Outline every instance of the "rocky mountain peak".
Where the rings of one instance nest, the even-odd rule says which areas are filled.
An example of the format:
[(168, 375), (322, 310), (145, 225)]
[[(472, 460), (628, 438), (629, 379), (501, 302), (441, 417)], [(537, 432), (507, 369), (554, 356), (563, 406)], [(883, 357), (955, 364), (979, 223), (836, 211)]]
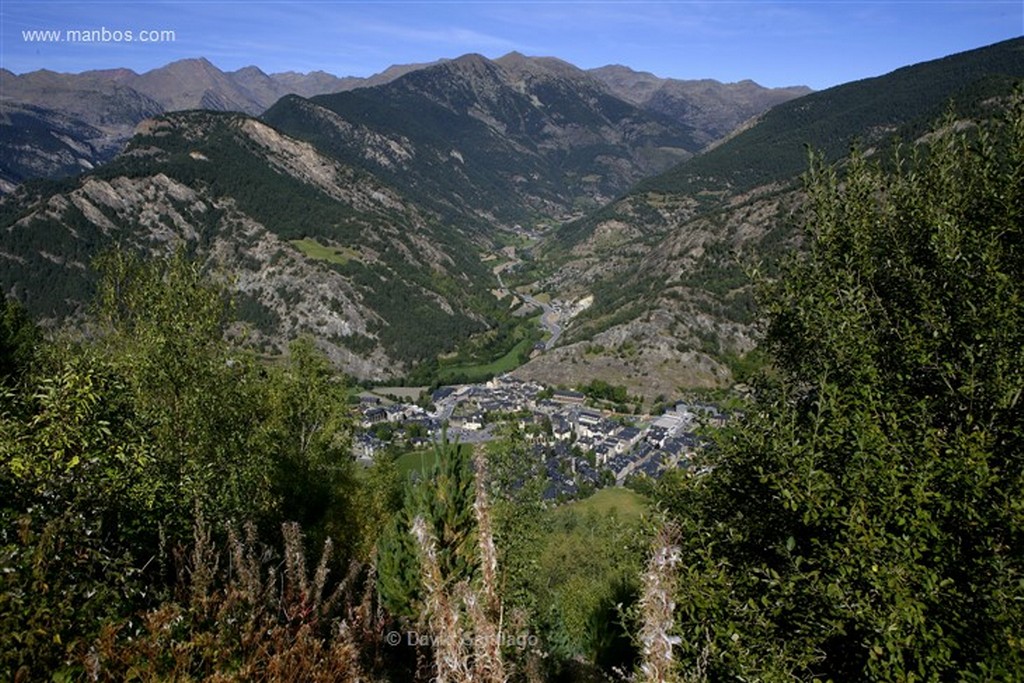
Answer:
[(504, 75), (494, 61), (474, 52), (457, 57), (449, 61), (443, 61), (436, 66), (427, 68), (423, 72), (433, 72), (464, 79), (494, 81), (506, 81)]
[(573, 79), (586, 78), (586, 73), (574, 65), (554, 57), (532, 57), (513, 51), (495, 60), (497, 64), (512, 74), (521, 74), (553, 76)]
[(414, 93), (457, 113), (463, 113), (485, 102), (492, 106), (502, 99), (509, 85), (509, 75), (495, 63), (480, 54), (467, 54), (451, 60), (447, 60), (408, 73), (381, 87), (393, 90)]
[(712, 79), (684, 80), (659, 77), (647, 72), (639, 72), (620, 65), (611, 65), (590, 70), (590, 74), (605, 85), (610, 91), (623, 99), (703, 131), (701, 140), (705, 146), (723, 137), (751, 118), (785, 101), (810, 93), (811, 89), (801, 86), (786, 88), (766, 88), (749, 79), (734, 83), (725, 83)]
[(163, 66), (148, 71), (140, 75), (141, 82), (172, 78), (180, 79), (187, 82), (202, 80), (208, 83), (216, 82), (225, 77), (224, 73), (203, 56), (198, 58), (187, 58), (175, 61)]
[(127, 68), (114, 68), (110, 69), (91, 70), (82, 73), (81, 76), (88, 77), (101, 81), (110, 81), (122, 83), (129, 81), (134, 78), (138, 77), (139, 74), (132, 70)]
[(264, 106), (205, 58), (181, 59), (143, 74), (130, 83), (135, 89), (159, 101), (169, 110), (176, 110), (203, 107), (222, 109), (233, 109), (250, 113), (258, 113)]
[(663, 85), (666, 79), (660, 78), (651, 73), (637, 71), (622, 65), (609, 65), (589, 70), (589, 74), (606, 85), (615, 94), (635, 104), (640, 104), (644, 102), (659, 88)]

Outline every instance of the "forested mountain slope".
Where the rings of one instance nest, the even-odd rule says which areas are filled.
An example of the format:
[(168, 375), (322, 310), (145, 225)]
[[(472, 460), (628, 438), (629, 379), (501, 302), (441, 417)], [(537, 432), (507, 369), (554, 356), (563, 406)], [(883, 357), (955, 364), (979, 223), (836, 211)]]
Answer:
[(537, 261), (547, 265), (549, 276), (542, 286), (573, 302), (592, 295), (594, 304), (571, 325), (565, 347), (535, 361), (522, 371), (524, 375), (557, 377), (568, 383), (593, 375), (655, 395), (673, 391), (680, 385), (717, 384), (730, 379), (729, 366), (754, 345), (756, 313), (748, 272), (756, 268), (770, 276), (780, 256), (798, 247), (799, 238), (792, 230), (792, 215), (803, 204), (799, 176), (807, 167), (809, 149), (820, 152), (829, 163), (841, 160), (856, 146), (869, 154), (888, 155), (896, 138), (913, 143), (950, 107), (961, 126), (997, 115), (1016, 84), (1024, 78), (1024, 39), (1016, 39), (822, 91), (776, 106), (747, 129), (665, 173), (642, 182), (622, 198), (577, 221), (564, 224), (540, 251)]
[(58, 319), (75, 313), (91, 293), (93, 257), (116, 244), (145, 253), (165, 253), (183, 245), (232, 286), (241, 315), (254, 324), (257, 336), (269, 350), (302, 333), (311, 333), (344, 369), (362, 377), (384, 377), (401, 373), (406, 364), (444, 350), (471, 331), (485, 328), (492, 299), (481, 282), (486, 272), (465, 240), (368, 175), (320, 154), (307, 144), (288, 138), (263, 123), (240, 114), (189, 112), (169, 115), (143, 125), (123, 155), (95, 172), (66, 181), (28, 184), (3, 200), (1, 288), (14, 294), (36, 315)]
[[(291, 136), (310, 141), (325, 153), (369, 170), (451, 220), (481, 227), (524, 223), (571, 214), (578, 205), (594, 206), (628, 189), (635, 182), (699, 150), (690, 129), (665, 117), (648, 113), (608, 93), (602, 85), (571, 65), (518, 57), (492, 61), (478, 55), (468, 55), (407, 74), (386, 85), (308, 99), (287, 97), (270, 108), (262, 118)], [(372, 140), (386, 140), (389, 146), (380, 152)]]

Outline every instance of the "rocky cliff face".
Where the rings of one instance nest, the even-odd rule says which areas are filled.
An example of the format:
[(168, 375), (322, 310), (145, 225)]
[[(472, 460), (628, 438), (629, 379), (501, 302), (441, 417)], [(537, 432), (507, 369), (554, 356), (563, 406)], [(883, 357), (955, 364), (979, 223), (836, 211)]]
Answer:
[(101, 75), (83, 74), (79, 76), (43, 71), (20, 77), (4, 69), (0, 71), (0, 193), (11, 191), (16, 185), (29, 179), (62, 177), (85, 171), (110, 160), (119, 152), (139, 121), (165, 111), (159, 103), (120, 83), (121, 73), (114, 70)]
[(67, 176), (89, 170), (111, 159), (120, 150), (120, 138), (70, 115), (40, 107), (13, 103), (5, 105), (0, 116), (0, 158), (4, 159), (0, 171), (0, 194), (10, 192), (20, 183), (33, 178)]

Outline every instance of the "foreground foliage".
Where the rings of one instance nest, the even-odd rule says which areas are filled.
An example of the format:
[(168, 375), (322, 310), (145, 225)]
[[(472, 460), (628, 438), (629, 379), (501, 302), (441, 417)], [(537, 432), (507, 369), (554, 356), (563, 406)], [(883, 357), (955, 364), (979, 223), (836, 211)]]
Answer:
[(332, 381), (326, 361), (306, 342), (296, 343), (287, 362), (271, 368), (224, 342), (228, 307), (222, 293), (181, 255), (144, 264), (117, 252), (104, 262), (99, 303), (87, 339), (43, 345), (33, 366), (20, 341), (4, 359), (18, 366), (8, 374), (19, 381), (3, 390), (0, 422), (0, 677), (39, 679), (56, 670), (75, 671), (103, 624), (118, 623), (171, 597), (199, 514), (222, 540), (229, 526), (252, 521), (266, 541), (279, 547), (282, 521), (300, 521), (316, 540), (331, 532), (347, 561), (364, 542), (355, 510), (363, 508), (353, 490), (344, 387)]
[[(436, 469), (423, 482), (404, 482), (386, 453), (365, 471), (355, 471), (350, 452), (347, 392), (309, 341), (296, 341), (285, 359), (263, 362), (226, 341), (231, 309), (221, 290), (182, 254), (146, 263), (116, 251), (103, 259), (97, 304), (81, 336), (44, 342), (16, 304), (8, 305), (3, 331), (0, 429), (0, 676), (6, 680), (374, 680), (595, 678), (612, 666), (630, 667), (634, 655), (616, 606), (633, 600), (645, 542), (636, 523), (543, 509), (529, 445), (521, 433), (510, 434), (470, 462), (471, 449), (443, 445), (435, 452)], [(303, 558), (323, 548), (322, 560), (311, 574)], [(400, 643), (383, 639), (389, 631), (402, 636)]]
[(722, 437), (713, 472), (695, 481), (671, 477), (660, 486), (661, 498), (681, 523), (683, 552), (678, 625), (689, 672), (695, 679), (826, 680), (1013, 680), (1024, 670), (1024, 400), (1024, 110), (1018, 101), (1012, 116), (993, 128), (966, 126), (948, 119), (909, 160), (901, 149), (889, 169), (855, 156), (841, 174), (816, 162), (808, 176), (810, 250), (768, 291), (766, 347), (774, 357), (774, 373), (764, 378), (746, 424)]
[(84, 672), (92, 681), (176, 680), (339, 682), (364, 680), (363, 655), (372, 651), (374, 621), (370, 594), (355, 595), (361, 578), (360, 565), (354, 564), (346, 577), (332, 577), (332, 543), (326, 542), (316, 569), (309, 573), (301, 530), (295, 522), (283, 525), (283, 557), (260, 542), (254, 525), (248, 525), (242, 534), (230, 532), (224, 548), (218, 547), (200, 518), (190, 554), (183, 563), (176, 595), (134, 619), (106, 624), (82, 660)]

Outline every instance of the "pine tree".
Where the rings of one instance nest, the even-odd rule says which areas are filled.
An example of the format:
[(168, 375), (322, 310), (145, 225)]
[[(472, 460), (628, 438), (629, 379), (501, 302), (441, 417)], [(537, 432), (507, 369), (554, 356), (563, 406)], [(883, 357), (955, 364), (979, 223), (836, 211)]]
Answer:
[(392, 614), (410, 617), (419, 616), (423, 606), (422, 577), (418, 547), (411, 533), (413, 522), (418, 516), (423, 517), (436, 538), (438, 566), (447, 586), (475, 576), (478, 566), (476, 546), (476, 521), (474, 515), (474, 477), (468, 450), (444, 440), (435, 446), (435, 464), (431, 472), (407, 488), (405, 504), (381, 539), (378, 551), (378, 588), (384, 604)]

